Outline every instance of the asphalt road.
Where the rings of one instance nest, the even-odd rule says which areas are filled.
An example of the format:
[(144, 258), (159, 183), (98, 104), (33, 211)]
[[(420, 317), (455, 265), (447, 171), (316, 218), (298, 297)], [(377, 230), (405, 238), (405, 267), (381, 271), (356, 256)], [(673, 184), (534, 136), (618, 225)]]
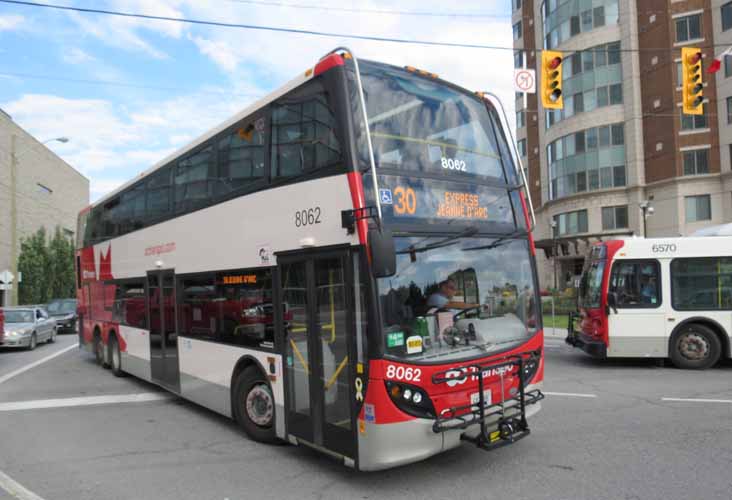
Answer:
[[(532, 422), (532, 435), (517, 444), (487, 453), (467, 445), (417, 464), (378, 473), (358, 473), (305, 448), (264, 445), (249, 441), (230, 420), (132, 378), (117, 378), (94, 364), (91, 356), (72, 347), (77, 337), (68, 335), (33, 352), (0, 351), (0, 499), (13, 498), (7, 491), (23, 487), (19, 499), (156, 499), (333, 498), (383, 499), (387, 498), (576, 499), (731, 499), (732, 491), (732, 402), (668, 401), (662, 398), (732, 400), (732, 362), (701, 373), (660, 367), (650, 361), (595, 361), (553, 339), (547, 339), (546, 398), (542, 412)], [(76, 406), (38, 408), (38, 401), (54, 398)], [(64, 349), (70, 350), (10, 378), (6, 376)]]

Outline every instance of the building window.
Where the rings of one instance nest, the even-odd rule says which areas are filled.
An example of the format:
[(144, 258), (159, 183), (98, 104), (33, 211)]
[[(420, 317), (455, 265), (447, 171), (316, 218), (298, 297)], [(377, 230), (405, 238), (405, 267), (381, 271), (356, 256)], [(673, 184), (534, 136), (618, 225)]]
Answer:
[(514, 52), (514, 68), (522, 68), (523, 66), (523, 51), (519, 50), (515, 51)]
[(732, 76), (732, 57), (728, 56), (724, 56), (724, 68), (725, 78)]
[(707, 194), (708, 195), (689, 196), (685, 197), (685, 202), (686, 222), (694, 222), (711, 220), (712, 216), (711, 211), (711, 196)]
[(701, 14), (697, 14), (675, 19), (676, 26), (676, 42), (685, 42), (691, 40), (696, 40), (701, 38), (702, 27), (701, 26)]
[(547, 145), (547, 160), (550, 166), (550, 178), (551, 182), (550, 199), (556, 199), (582, 192), (626, 186), (626, 167), (622, 163), (625, 157), (624, 144), (624, 128), (622, 123), (583, 130), (563, 137)]
[(732, 124), (732, 97), (727, 97), (726, 99), (727, 119), (727, 124)]
[(517, 10), (521, 9), (522, 5), (522, 0), (512, 0), (513, 11)]
[(513, 38), (514, 40), (518, 40), (522, 38), (522, 22), (520, 21), (513, 25)]
[(628, 207), (627, 206), (603, 207), (602, 210), (602, 226), (603, 230), (607, 230), (624, 229), (628, 227)]
[(701, 150), (688, 151), (684, 152), (683, 155), (684, 175), (692, 175), (705, 174), (709, 173), (708, 155), (709, 151), (708, 149), (699, 149)]
[(522, 111), (520, 111), (516, 113), (516, 125), (517, 129), (525, 126), (525, 113)]
[(675, 310), (732, 310), (732, 259), (724, 257), (715, 258), (690, 258), (674, 259), (671, 263), (672, 303)]
[(525, 157), (527, 153), (527, 141), (526, 139), (522, 139), (517, 142), (518, 149), (521, 157)]
[(576, 211), (560, 214), (554, 216), (554, 233), (555, 237), (589, 232), (588, 231), (588, 221), (587, 210)]
[(732, 2), (727, 2), (726, 4), (722, 5), (721, 9), (722, 25), (722, 31), (729, 30), (732, 26)]
[[(682, 113), (681, 116), (681, 130), (691, 130), (704, 129), (708, 127), (706, 112), (706, 104), (703, 104), (703, 110), (704, 114), (700, 115), (689, 115)], [(729, 103), (728, 101), (728, 114), (729, 112)]]

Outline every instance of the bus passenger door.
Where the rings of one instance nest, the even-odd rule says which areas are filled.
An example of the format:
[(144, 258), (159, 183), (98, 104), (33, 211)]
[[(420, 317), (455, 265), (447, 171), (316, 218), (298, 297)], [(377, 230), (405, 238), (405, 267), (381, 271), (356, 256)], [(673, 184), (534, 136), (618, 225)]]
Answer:
[(281, 297), (284, 314), (285, 369), (286, 375), (286, 408), (288, 433), (307, 442), (349, 458), (355, 458), (355, 439), (351, 384), (354, 347), (352, 329), (353, 320), (349, 294), (349, 270), (346, 252), (332, 252), (310, 256), (277, 258), (281, 268)]
[(179, 370), (176, 321), (176, 308), (175, 275), (173, 270), (147, 272), (148, 286), (147, 304), (149, 312), (151, 377), (153, 381), (162, 385), (174, 391), (179, 393)]
[(664, 300), (669, 301), (668, 297), (663, 297), (660, 262), (656, 260), (623, 260), (614, 261), (610, 277), (609, 292), (615, 295), (615, 310), (611, 309), (608, 319), (609, 331), (608, 356), (619, 357), (667, 357), (667, 346), (665, 310), (662, 306)]

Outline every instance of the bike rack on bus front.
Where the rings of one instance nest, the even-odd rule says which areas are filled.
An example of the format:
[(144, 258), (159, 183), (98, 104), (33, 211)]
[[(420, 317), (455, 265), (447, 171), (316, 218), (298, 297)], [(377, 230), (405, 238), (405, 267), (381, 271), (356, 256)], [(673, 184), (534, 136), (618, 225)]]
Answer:
[[(478, 377), (478, 402), (444, 409), (433, 424), (433, 431), (436, 433), (459, 429), (465, 429), (475, 424), (480, 424), (480, 432), (476, 438), (463, 435), (461, 439), (472, 442), (485, 451), (513, 443), (531, 434), (526, 417), (526, 406), (541, 401), (546, 396), (538, 389), (525, 392), (524, 370), (525, 362), (523, 354), (486, 363), (469, 365), (458, 370), (451, 369), (436, 373), (432, 377), (433, 384), (447, 383), (449, 381), (460, 381), (472, 377)], [(502, 381), (507, 374), (500, 370), (508, 369), (509, 373), (513, 372), (513, 366), (517, 367), (515, 374), (519, 380), (518, 395), (505, 400), (502, 386), (501, 402), (485, 405), (484, 379), (487, 373), (498, 370)], [(497, 430), (488, 433), (486, 421), (495, 419), (497, 423)], [(453, 376), (457, 370), (461, 375)]]

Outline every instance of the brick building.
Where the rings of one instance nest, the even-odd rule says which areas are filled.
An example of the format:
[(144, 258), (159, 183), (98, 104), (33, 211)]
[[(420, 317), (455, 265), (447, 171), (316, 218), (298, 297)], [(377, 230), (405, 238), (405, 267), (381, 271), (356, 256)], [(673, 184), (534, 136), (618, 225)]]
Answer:
[[(40, 142), (15, 123), (10, 116), (0, 110), (0, 274), (7, 270), (17, 275), (17, 256), (20, 250), (20, 241), (44, 226), (51, 235), (57, 225), (72, 238), (75, 234), (77, 213), (89, 203), (89, 180), (47, 148)], [(0, 305), (15, 304), (17, 287), (12, 291), (0, 290)]]
[(556, 279), (559, 289), (572, 282), (580, 271), (587, 245), (616, 235), (644, 235), (643, 205), (653, 207), (653, 215), (645, 218), (648, 237), (689, 235), (700, 228), (732, 221), (732, 175), (730, 171), (732, 148), (732, 59), (728, 58), (717, 76), (705, 75), (705, 115), (693, 117), (681, 115), (680, 48), (686, 46), (702, 47), (704, 66), (725, 48), (713, 45), (732, 42), (732, 1), (687, 0), (512, 0), (515, 49), (515, 65), (537, 68), (540, 58), (535, 46), (563, 51), (563, 110), (544, 110), (536, 96), (529, 96), (524, 109), (522, 96), (516, 95), (517, 139), (528, 172), (530, 187), (537, 211), (537, 245), (545, 250), (539, 258), (542, 287), (551, 287)]

